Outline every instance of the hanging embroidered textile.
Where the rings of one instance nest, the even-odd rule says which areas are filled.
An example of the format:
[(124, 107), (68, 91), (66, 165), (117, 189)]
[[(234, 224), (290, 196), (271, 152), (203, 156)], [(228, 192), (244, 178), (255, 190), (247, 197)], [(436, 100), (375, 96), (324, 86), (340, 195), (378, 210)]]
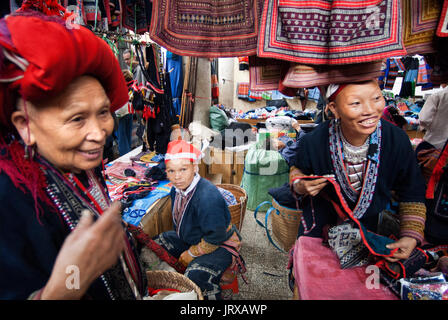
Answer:
[(273, 59), (268, 59), (260, 58), (256, 56), (249, 56), (249, 66), (250, 88), (251, 91), (267, 91), (278, 90), (279, 82), (281, 79), (283, 69), (287, 69), (289, 64), (285, 61)]
[(198, 0), (194, 1), (182, 0), (153, 0), (153, 6), (150, 36), (153, 41), (174, 53), (185, 56), (193, 56), (214, 58), (221, 57), (238, 57), (256, 54), (258, 31), (263, 0)]
[(121, 0), (123, 18), (123, 27), (124, 27), (138, 34), (142, 34), (148, 31), (151, 22), (152, 6), (152, 2), (149, 0)]
[(267, 0), (264, 6), (260, 30), (257, 55), (261, 57), (281, 59), (304, 64), (344, 64), (368, 62), (378, 60), (392, 56), (400, 56), (406, 53), (402, 43), (401, 33), (401, 16), (399, 0), (341, 1), (332, 1), (326, 0), (308, 1)]
[(402, 0), (403, 28), (403, 39), (404, 45), (408, 54), (420, 54), (431, 53), (435, 51), (434, 44), (433, 42), (435, 33), (441, 10), (438, 0)]
[[(76, 13), (75, 23), (82, 25), (88, 24), (93, 25), (97, 24), (98, 27), (103, 27), (105, 24), (99, 25), (103, 19), (103, 23), (107, 23), (109, 30), (117, 28), (120, 24), (121, 20), (121, 0), (61, 0), (61, 5), (68, 10)], [(97, 18), (95, 22), (95, 13)]]
[(248, 99), (249, 97), (249, 83), (242, 82), (237, 84), (237, 95), (239, 99)]
[(420, 57), (422, 58), (419, 58), (419, 65), (416, 85), (420, 85), (422, 90), (430, 90), (433, 88), (433, 84), (430, 81), (431, 69), (426, 62), (424, 57)]
[(282, 82), (282, 86), (293, 88), (306, 88), (337, 83), (355, 82), (369, 80), (379, 77), (382, 73), (381, 69), (382, 61), (375, 61), (377, 62), (372, 62), (356, 64), (333, 66), (323, 65), (314, 65), (292, 64)]
[(448, 0), (444, 0), (443, 6), (440, 18), (438, 24), (436, 32), (436, 35), (440, 37), (448, 37)]

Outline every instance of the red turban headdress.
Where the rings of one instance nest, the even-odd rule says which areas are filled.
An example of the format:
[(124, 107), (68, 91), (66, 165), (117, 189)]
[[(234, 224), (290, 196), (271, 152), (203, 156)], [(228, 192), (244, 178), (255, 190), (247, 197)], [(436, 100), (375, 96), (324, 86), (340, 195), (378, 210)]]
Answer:
[(77, 25), (71, 25), (60, 17), (47, 16), (35, 11), (30, 10), (11, 14), (0, 20), (0, 170), (10, 177), (15, 186), (26, 192), (30, 192), (35, 201), (36, 211), (39, 211), (38, 200), (51, 204), (45, 191), (46, 180), (36, 161), (24, 160), (24, 148), (16, 139), (11, 141), (10, 136), (15, 132), (10, 119), (16, 104), (16, 100), (20, 95), (24, 100), (36, 103), (59, 94), (76, 78), (85, 75), (89, 75), (98, 79), (102, 85), (111, 103), (111, 112), (117, 110), (128, 102), (128, 90), (119, 63), (109, 46), (87, 28)]
[(12, 14), (0, 20), (0, 84), (0, 122), (2, 126), (10, 126), (10, 117), (15, 107), (15, 98), (17, 93), (27, 101), (36, 102), (58, 94), (64, 89), (76, 78), (83, 75), (91, 75), (98, 79), (104, 88), (111, 102), (111, 111), (117, 110), (128, 102), (128, 96), (127, 87), (118, 61), (107, 43), (86, 28), (78, 25), (72, 25), (58, 17), (49, 17), (33, 11), (33, 13)]

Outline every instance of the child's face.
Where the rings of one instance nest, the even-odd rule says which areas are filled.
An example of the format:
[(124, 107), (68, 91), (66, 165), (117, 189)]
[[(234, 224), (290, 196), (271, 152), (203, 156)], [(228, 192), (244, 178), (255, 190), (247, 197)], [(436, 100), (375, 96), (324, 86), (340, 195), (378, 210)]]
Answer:
[(167, 176), (171, 183), (177, 188), (181, 190), (185, 190), (189, 187), (192, 182), (196, 172), (197, 165), (193, 163), (187, 159), (177, 159), (175, 160), (171, 160), (166, 163), (166, 170)]

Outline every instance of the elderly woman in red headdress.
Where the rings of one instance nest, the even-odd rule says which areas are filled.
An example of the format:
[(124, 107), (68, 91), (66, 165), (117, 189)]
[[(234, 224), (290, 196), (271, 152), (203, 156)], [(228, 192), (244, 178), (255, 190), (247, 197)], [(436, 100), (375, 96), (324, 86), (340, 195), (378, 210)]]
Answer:
[(171, 192), (172, 206), (172, 213), (174, 229), (158, 235), (155, 240), (173, 256), (179, 259), (180, 263), (186, 268), (185, 275), (198, 285), (203, 292), (205, 299), (222, 299), (222, 293), (220, 284), (223, 274), (227, 269), (230, 273), (233, 266), (235, 272), (244, 271), (245, 266), (239, 254), (241, 239), (236, 228), (231, 222), (231, 217), (226, 201), (216, 186), (199, 175), (198, 161), (201, 157), (201, 151), (184, 140), (174, 140), (169, 143), (165, 159), (167, 176), (173, 185)]
[(101, 170), (102, 155), (106, 137), (112, 133), (114, 123), (111, 113), (128, 102), (127, 88), (117, 60), (108, 45), (84, 27), (68, 28), (64, 20), (35, 13), (23, 12), (10, 15), (0, 21), (0, 204), (0, 271), (0, 299), (80, 299), (136, 299), (145, 294), (146, 281), (139, 262), (132, 239), (122, 226), (119, 205), (110, 203)]
[[(299, 229), (299, 236), (326, 237), (328, 229), (340, 224), (346, 219), (361, 232), (364, 243), (371, 252), (385, 258), (391, 263), (408, 259), (415, 248), (423, 242), (426, 210), (425, 203), (425, 184), (417, 165), (415, 156), (408, 137), (403, 130), (380, 118), (386, 104), (376, 80), (362, 82), (329, 86), (327, 96), (329, 100), (328, 107), (336, 118), (320, 125), (302, 139), (291, 176), (291, 183), (301, 202), (303, 210), (303, 219)], [(390, 203), (393, 191), (399, 204), (399, 223), (394, 235), (396, 240), (387, 240), (374, 234), (381, 231), (381, 221), (385, 221), (383, 213)], [(341, 260), (341, 265), (345, 268), (359, 264), (364, 257), (360, 254), (353, 254), (354, 259)]]

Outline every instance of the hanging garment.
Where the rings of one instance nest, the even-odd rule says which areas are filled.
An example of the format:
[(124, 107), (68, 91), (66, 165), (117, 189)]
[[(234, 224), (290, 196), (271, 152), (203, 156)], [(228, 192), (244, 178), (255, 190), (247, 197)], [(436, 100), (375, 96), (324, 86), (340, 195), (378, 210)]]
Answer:
[[(97, 1), (98, 5), (98, 8), (96, 5), (96, 0), (84, 0), (84, 9), (87, 23), (91, 23), (97, 20), (97, 22), (102, 20), (101, 19), (101, 9), (99, 8), (100, 4), (102, 7), (103, 1)], [(97, 15), (95, 20), (95, 15), (96, 14)]]
[(4, 12), (7, 14), (14, 12), (20, 8), (20, 6), (18, 2), (19, 1), (13, 0), (9, 0), (10, 2), (10, 11), (8, 12)]
[(238, 83), (237, 88), (237, 97), (240, 99), (248, 99), (249, 97), (249, 84), (247, 83)]
[(213, 59), (213, 60), (211, 63), (211, 93), (212, 99), (218, 99), (219, 97), (219, 92), (218, 71), (218, 61), (217, 59)]
[(239, 69), (240, 71), (249, 70), (249, 57), (247, 56), (243, 56), (245, 57), (240, 57), (238, 58), (239, 64)]
[(438, 24), (436, 34), (439, 37), (448, 37), (448, 0), (444, 0), (443, 6), (440, 18)]
[(264, 6), (259, 36), (257, 56), (261, 57), (281, 59), (304, 64), (343, 64), (367, 62), (378, 60), (392, 56), (405, 55), (401, 37), (401, 13), (398, 0), (384, 1), (356, 2), (356, 5), (346, 1), (307, 1), (267, 0)]
[(250, 90), (255, 91), (267, 91), (278, 90), (279, 84), (280, 79), (281, 81), (282, 69), (288, 69), (289, 63), (285, 61), (273, 59), (268, 59), (260, 58), (254, 55), (249, 57), (249, 68), (250, 86)]
[(179, 55), (215, 58), (220, 57), (234, 57), (255, 55), (257, 46), (257, 34), (259, 27), (261, 11), (263, 0), (198, 0), (194, 1), (176, 0), (153, 0), (153, 15), (150, 30), (150, 38), (158, 44)]
[(379, 77), (378, 78), (378, 84), (381, 90), (383, 90), (385, 86), (386, 78), (387, 80), (387, 75), (389, 71), (390, 61), (391, 60), (387, 59), (385, 61), (384, 59), (381, 65), (381, 73)]
[(405, 57), (401, 59), (406, 68), (406, 72), (403, 81), (399, 96), (403, 98), (414, 97), (415, 95), (415, 87), (417, 79), (418, 74), (419, 62), (418, 58), (409, 57)]
[(422, 86), (422, 90), (429, 90), (433, 88), (433, 86), (431, 82), (430, 81), (430, 77), (431, 71), (423, 56), (422, 58), (419, 58), (419, 65), (416, 85)]
[(123, 27), (132, 31), (138, 34), (143, 34), (148, 31), (151, 20), (152, 6), (152, 2), (149, 0), (121, 0), (123, 20)]
[(115, 28), (120, 26), (121, 20), (122, 8), (120, 0), (109, 0), (110, 14), (111, 15), (109, 24), (111, 28)]
[(402, 0), (403, 28), (403, 42), (407, 52), (407, 54), (423, 54), (435, 52), (435, 48), (433, 42), (434, 37), (441, 11), (441, 8), (438, 0)]
[(356, 82), (378, 78), (381, 74), (381, 67), (382, 61), (364, 63), (332, 66), (323, 65), (323, 66), (314, 65), (292, 64), (282, 81), (282, 85), (291, 88), (307, 88), (315, 86), (328, 85), (334, 83)]
[(388, 63), (389, 66), (388, 71), (386, 77), (386, 82), (384, 88), (388, 90), (392, 90), (399, 72), (398, 63), (397, 65), (396, 59), (388, 59), (387, 63)]
[(182, 61), (182, 57), (171, 52), (167, 51), (166, 60), (166, 70), (170, 75), (171, 87), (171, 91), (173, 102), (173, 106), (175, 110), (176, 115), (180, 116), (181, 106), (181, 102), (183, 86), (183, 76)]

